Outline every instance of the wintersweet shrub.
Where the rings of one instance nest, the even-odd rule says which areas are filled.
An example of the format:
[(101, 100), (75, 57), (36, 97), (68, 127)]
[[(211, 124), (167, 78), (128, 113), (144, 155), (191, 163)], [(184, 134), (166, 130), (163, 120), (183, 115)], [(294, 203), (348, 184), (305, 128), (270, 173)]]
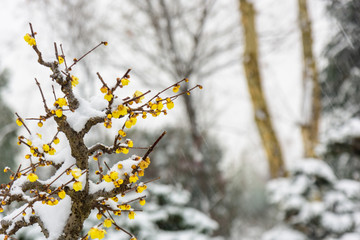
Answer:
[[(4, 172), (10, 173), (10, 182), (0, 188), (0, 211), (7, 214), (1, 221), (0, 234), (5, 235), (4, 239), (13, 238), (17, 231), (25, 227), (38, 224), (44, 236), (51, 239), (104, 239), (108, 227), (125, 232), (133, 240), (137, 238), (118, 224), (118, 219), (126, 215), (130, 219), (134, 219), (138, 210), (130, 205), (136, 202), (144, 206), (146, 196), (142, 193), (147, 187), (148, 182), (139, 182), (151, 162), (149, 155), (165, 133), (161, 134), (150, 147), (136, 147), (133, 141), (127, 137), (128, 130), (136, 124), (139, 117), (145, 118), (149, 115), (156, 117), (167, 112), (174, 107), (174, 100), (181, 95), (190, 93), (194, 88), (203, 88), (198, 85), (184, 92), (178, 93), (181, 84), (189, 80), (185, 78), (168, 87), (146, 100), (151, 91), (143, 92), (137, 91), (127, 96), (121, 89), (130, 84), (130, 69), (121, 77), (117, 78), (114, 85), (109, 85), (98, 72), (97, 75), (102, 86), (100, 90), (104, 96), (91, 101), (83, 99), (73, 91), (81, 80), (73, 72), (73, 68), (86, 56), (97, 48), (109, 44), (103, 41), (79, 58), (68, 61), (61, 45), (59, 50), (55, 42), (55, 60), (45, 61), (36, 41), (36, 35), (30, 23), (31, 33), (26, 34), (24, 39), (37, 54), (39, 64), (51, 70), (50, 80), (54, 82), (52, 89), (43, 89), (37, 79), (35, 80), (41, 94), (45, 113), (36, 118), (23, 118), (17, 113), (17, 124), (24, 127), (28, 133), (18, 137), (18, 144), (26, 148), (28, 152), (17, 169), (4, 168)], [(113, 143), (109, 146), (99, 143), (88, 147), (84, 139), (97, 124), (103, 124), (104, 128), (112, 130), (114, 121), (122, 122), (122, 127), (114, 131)], [(88, 229), (83, 229), (84, 222), (94, 210), (100, 223)], [(123, 157), (134, 149), (144, 149), (144, 154), (140, 156), (133, 155), (125, 159)], [(38, 169), (47, 169), (54, 172), (44, 180), (38, 173)], [(52, 91), (54, 100), (45, 99), (44, 91)], [(126, 201), (122, 201), (127, 194), (136, 192), (135, 197)], [(117, 162), (110, 161), (105, 155), (117, 155)], [(36, 121), (38, 125), (30, 129), (29, 121)], [(89, 167), (91, 161), (95, 161), (97, 168), (93, 169)], [(82, 232), (87, 233), (81, 237)]]

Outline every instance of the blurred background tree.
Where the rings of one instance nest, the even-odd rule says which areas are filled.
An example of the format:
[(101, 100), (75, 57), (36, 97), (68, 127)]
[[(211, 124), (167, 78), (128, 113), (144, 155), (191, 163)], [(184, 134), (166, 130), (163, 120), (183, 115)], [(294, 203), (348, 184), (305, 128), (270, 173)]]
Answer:
[[(143, 77), (145, 84), (159, 87), (186, 77), (190, 79), (190, 83), (197, 83), (207, 87), (207, 79), (238, 62), (241, 56), (235, 54), (239, 49), (240, 36), (238, 24), (232, 19), (225, 21), (224, 15), (229, 15), (220, 1), (212, 0), (180, 1), (158, 0), (142, 2), (129, 1), (125, 11), (123, 5), (119, 11), (120, 20), (126, 22), (119, 26), (119, 35), (133, 51), (133, 59), (137, 60), (131, 67), (150, 74)], [(193, 94), (183, 101), (184, 111), (176, 127), (171, 128), (168, 132), (167, 139), (178, 147), (170, 149), (168, 143), (161, 145), (154, 157), (161, 160), (156, 164), (162, 165), (162, 172), (157, 172), (161, 177), (161, 182), (169, 184), (180, 182), (183, 187), (191, 193), (190, 206), (195, 207), (208, 214), (221, 225), (215, 234), (228, 235), (231, 227), (230, 208), (225, 205), (226, 187), (226, 179), (220, 169), (220, 162), (222, 158), (221, 148), (208, 130), (213, 124), (212, 118), (216, 117), (216, 111), (210, 110), (213, 103), (209, 101), (203, 101), (199, 95)], [(181, 90), (187, 90), (188, 84), (181, 85)], [(210, 114), (210, 118), (204, 119), (205, 114)]]
[(360, 29), (359, 25), (360, 19), (360, 0), (345, 1), (333, 0), (328, 4), (328, 12), (332, 18), (333, 24), (338, 29), (327, 45), (325, 51), (325, 56), (327, 60), (327, 64), (322, 73), (322, 80), (321, 84), (322, 92), (322, 100), (324, 108), (323, 113), (326, 120), (325, 122), (327, 130), (324, 138), (326, 140), (324, 157), (335, 170), (335, 173), (340, 177), (345, 177), (360, 180), (360, 133), (356, 125), (359, 125), (360, 107), (359, 109), (360, 99)]
[[(0, 169), (4, 169), (7, 165), (8, 166), (13, 169), (13, 167), (17, 165), (15, 161), (17, 150), (16, 140), (17, 136), (16, 131), (17, 130), (16, 125), (14, 121), (14, 112), (8, 107), (3, 98), (3, 93), (6, 89), (6, 86), (10, 78), (10, 73), (6, 70), (2, 70), (0, 73), (0, 133), (0, 153), (1, 151), (0, 160)], [(9, 182), (8, 176), (4, 174), (0, 174), (0, 183), (5, 183)]]

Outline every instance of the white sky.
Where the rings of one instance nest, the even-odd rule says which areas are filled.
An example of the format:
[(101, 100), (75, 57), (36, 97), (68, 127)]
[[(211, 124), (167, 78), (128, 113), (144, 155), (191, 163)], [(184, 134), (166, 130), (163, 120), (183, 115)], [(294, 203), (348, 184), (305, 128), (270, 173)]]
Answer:
[[(300, 158), (302, 153), (300, 132), (296, 123), (300, 121), (301, 85), (301, 52), (300, 37), (297, 26), (297, 0), (256, 0), (255, 4), (258, 15), (257, 23), (260, 36), (261, 52), (261, 74), (263, 78), (263, 84), (270, 107), (277, 132), (281, 142), (286, 160), (290, 164)], [(32, 22), (38, 33), (38, 43), (42, 49), (51, 48), (55, 40), (54, 28), (50, 32), (48, 26), (33, 11), (33, 7), (28, 7), (28, 1), (22, 0), (18, 1), (0, 1), (0, 30), (1, 34), (0, 45), (0, 66), (8, 68), (12, 76), (9, 90), (5, 93), (6, 99), (16, 112), (24, 116), (38, 115), (42, 108), (40, 95), (34, 83), (34, 77), (38, 78), (43, 85), (50, 84), (46, 82), (49, 72), (37, 63), (35, 54), (23, 39), (24, 34), (29, 31), (28, 22)], [(223, 71), (209, 80), (201, 94), (204, 94), (204, 99), (209, 98), (209, 102), (214, 102), (214, 108), (204, 114), (210, 116), (212, 125), (206, 128), (213, 137), (217, 138), (226, 151), (225, 162), (240, 167), (241, 159), (253, 163), (258, 172), (264, 173), (268, 170), (253, 121), (252, 112), (241, 63), (237, 66)], [(329, 36), (329, 25), (324, 13), (324, 1), (318, 0), (309, 1), (313, 26), (315, 49), (316, 56), (320, 58), (321, 51)], [(173, 110), (162, 123), (176, 123), (179, 116), (175, 112), (179, 110)], [(230, 4), (234, 4), (234, 14), (237, 14), (237, 1), (228, 0)], [(45, 53), (45, 58), (53, 56)], [(111, 43), (108, 49), (111, 53)]]

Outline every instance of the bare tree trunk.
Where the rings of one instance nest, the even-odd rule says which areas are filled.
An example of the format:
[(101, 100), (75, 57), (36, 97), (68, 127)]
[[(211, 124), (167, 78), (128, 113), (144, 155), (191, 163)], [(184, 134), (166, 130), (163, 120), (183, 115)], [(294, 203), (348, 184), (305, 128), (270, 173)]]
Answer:
[(243, 25), (243, 29), (245, 41), (245, 48), (243, 62), (247, 80), (247, 82), (251, 98), (254, 112), (254, 117), (268, 160), (270, 171), (271, 178), (281, 177), (285, 175), (285, 168), (280, 145), (274, 131), (272, 123), (262, 89), (261, 79), (258, 64), (258, 52), (257, 35), (255, 25), (255, 14), (253, 5), (246, 0), (240, 0), (240, 11), (242, 16), (241, 20)]
[(299, 25), (302, 37), (303, 53), (303, 88), (304, 92), (303, 107), (303, 114), (304, 118), (301, 127), (302, 139), (303, 137), (304, 153), (305, 157), (316, 157), (315, 148), (318, 141), (319, 122), (321, 109), (320, 90), (320, 85), (318, 80), (318, 76), (316, 64), (313, 54), (312, 45), (312, 34), (311, 23), (308, 12), (306, 0), (298, 0), (299, 16)]

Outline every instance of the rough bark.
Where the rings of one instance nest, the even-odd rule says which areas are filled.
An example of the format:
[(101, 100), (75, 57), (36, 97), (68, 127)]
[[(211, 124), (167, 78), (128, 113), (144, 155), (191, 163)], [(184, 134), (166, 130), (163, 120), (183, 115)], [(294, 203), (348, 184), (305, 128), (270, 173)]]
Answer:
[(285, 175), (285, 167), (279, 142), (275, 133), (269, 112), (262, 88), (261, 78), (258, 63), (258, 50), (257, 35), (255, 25), (255, 13), (253, 5), (246, 0), (240, 0), (240, 4), (241, 20), (243, 27), (245, 46), (243, 61), (248, 87), (253, 107), (254, 115), (254, 119), (256, 123), (267, 158), (270, 170), (270, 174), (271, 178), (281, 177)]
[(303, 84), (304, 94), (303, 105), (304, 103), (303, 112), (304, 119), (301, 126), (301, 130), (304, 148), (304, 153), (305, 157), (316, 157), (315, 148), (318, 141), (319, 122), (321, 107), (321, 95), (316, 63), (314, 58), (312, 46), (313, 45), (312, 34), (311, 21), (309, 17), (306, 0), (298, 0), (299, 27), (301, 31), (303, 54)]

